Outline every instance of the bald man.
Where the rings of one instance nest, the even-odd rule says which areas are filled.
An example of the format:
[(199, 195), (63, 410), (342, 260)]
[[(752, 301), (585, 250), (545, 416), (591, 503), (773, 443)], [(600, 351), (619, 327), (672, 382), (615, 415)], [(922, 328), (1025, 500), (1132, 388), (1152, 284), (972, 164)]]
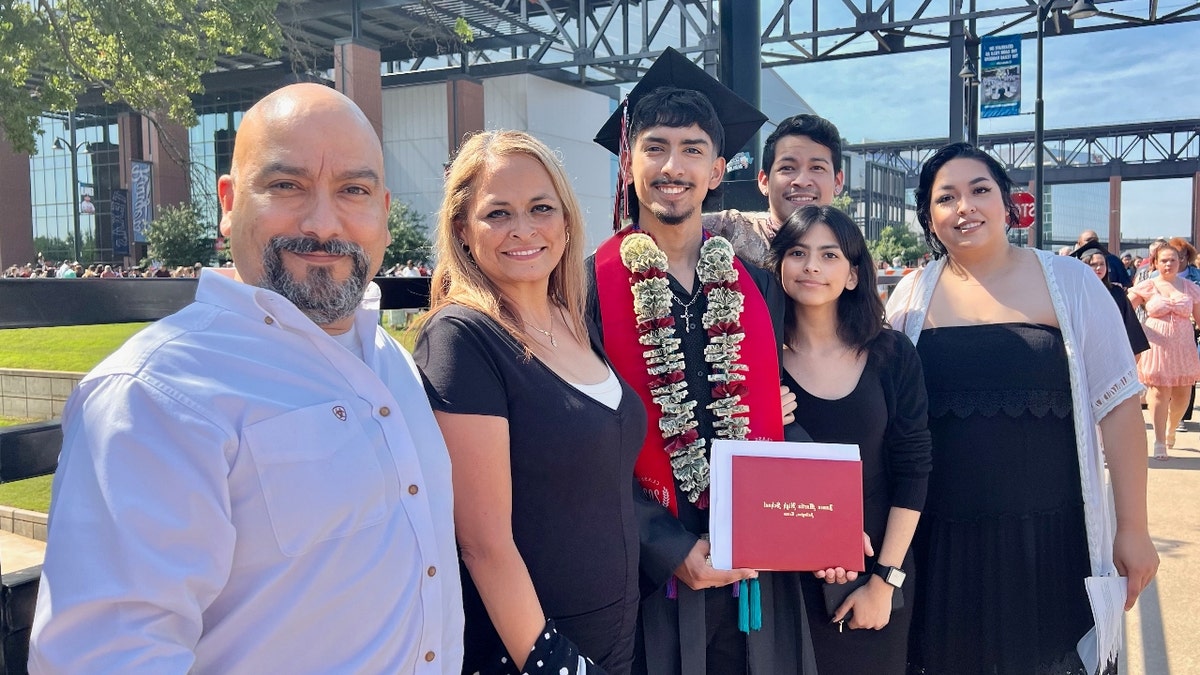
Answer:
[(1131, 278), (1120, 258), (1110, 252), (1100, 244), (1098, 234), (1093, 230), (1083, 230), (1077, 240), (1075, 249), (1069, 253), (1080, 258), (1086, 251), (1089, 244), (1099, 248), (1105, 257), (1109, 272), (1108, 281), (1113, 284), (1125, 288), (1131, 287), (1133, 283)]
[(96, 673), (458, 673), (461, 667), (462, 611), (453, 528), (449, 459), (410, 356), (378, 326), (378, 312), (362, 308), (362, 299), (389, 242), (386, 218), (389, 201), (379, 140), (362, 112), (342, 94), (315, 84), (299, 84), (274, 92), (248, 111), (238, 132), (231, 173), (218, 181), (223, 233), (231, 238), (236, 278), (203, 272), (194, 303), (139, 333), (84, 378), (63, 413), (64, 445), (54, 484), (50, 531), (30, 648), (31, 672)]

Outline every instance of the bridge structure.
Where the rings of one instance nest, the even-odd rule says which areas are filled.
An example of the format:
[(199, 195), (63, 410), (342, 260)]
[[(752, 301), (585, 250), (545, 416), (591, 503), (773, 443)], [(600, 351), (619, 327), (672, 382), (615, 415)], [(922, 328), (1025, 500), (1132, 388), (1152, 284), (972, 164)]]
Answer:
[[(348, 3), (325, 0), (284, 5), (278, 12), (291, 49), (308, 68), (334, 68), (334, 45), (340, 40), (357, 40), (379, 48), (384, 87), (435, 81), (466, 75), (478, 78), (526, 72), (616, 95), (618, 86), (636, 82), (662, 50), (669, 45), (688, 55), (748, 100), (759, 100), (758, 69), (929, 50), (949, 50), (948, 137), (855, 145), (851, 150), (904, 171), (911, 182), (922, 159), (945, 143), (963, 139), (981, 145), (1000, 160), (1020, 183), (1031, 182), (1037, 149), (1030, 131), (978, 136), (978, 86), (959, 74), (975, 68), (981, 37), (1017, 34), (1033, 40), (1039, 15), (1045, 16), (1044, 37), (1160, 26), (1200, 20), (1200, 2), (1162, 3), (1158, 0), (1098, 0), (1096, 17), (1073, 21), (1067, 14), (1074, 0), (354, 0)], [(1106, 181), (1110, 189), (1109, 241), (1120, 247), (1120, 187), (1123, 180), (1186, 178), (1192, 183), (1191, 240), (1200, 242), (1200, 144), (1197, 119), (1044, 130), (1042, 154), (1046, 185)], [(221, 64), (231, 70), (272, 64), (244, 54)], [(757, 169), (753, 165), (730, 178), (752, 179)], [(746, 148), (757, 157), (757, 137)]]
[[(1107, 182), (1109, 187), (1109, 207), (1108, 240), (1116, 253), (1120, 247), (1121, 186), (1124, 180), (1184, 178), (1192, 183), (1191, 242), (1200, 241), (1200, 119), (1183, 120), (1047, 130), (1043, 136), (1045, 185)], [(1000, 162), (1015, 182), (1027, 184), (1034, 191), (1035, 140), (1032, 131), (981, 135), (975, 142)], [(907, 187), (915, 189), (920, 165), (948, 140), (935, 139), (855, 144), (846, 148), (872, 160), (903, 169)]]

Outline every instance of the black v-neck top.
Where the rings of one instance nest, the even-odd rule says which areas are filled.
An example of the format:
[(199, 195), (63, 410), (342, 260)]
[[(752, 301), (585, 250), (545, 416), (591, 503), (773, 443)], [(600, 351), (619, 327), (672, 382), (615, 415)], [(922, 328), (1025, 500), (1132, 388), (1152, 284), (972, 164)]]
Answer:
[[(638, 597), (638, 531), (633, 502), (633, 469), (646, 429), (646, 413), (636, 393), (622, 381), (621, 403), (615, 411), (570, 385), (535, 357), (527, 360), (521, 347), (497, 323), (478, 311), (453, 305), (441, 310), (424, 326), (413, 355), (423, 373), (430, 402), (435, 411), (504, 417), (509, 423), (509, 459), (511, 466), (513, 535), (547, 617), (554, 618), (558, 630), (610, 673), (630, 671)], [(465, 567), (463, 577), (466, 626), (464, 672), (489, 671), (502, 645)], [(593, 351), (605, 358), (594, 328), (590, 330)]]

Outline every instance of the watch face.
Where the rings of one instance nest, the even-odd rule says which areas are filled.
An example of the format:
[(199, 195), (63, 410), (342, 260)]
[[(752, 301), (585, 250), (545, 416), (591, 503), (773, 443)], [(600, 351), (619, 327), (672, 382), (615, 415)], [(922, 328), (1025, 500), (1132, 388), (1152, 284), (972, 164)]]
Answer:
[(893, 567), (888, 570), (888, 572), (884, 580), (889, 584), (897, 588), (901, 588), (906, 578), (906, 574), (903, 570)]

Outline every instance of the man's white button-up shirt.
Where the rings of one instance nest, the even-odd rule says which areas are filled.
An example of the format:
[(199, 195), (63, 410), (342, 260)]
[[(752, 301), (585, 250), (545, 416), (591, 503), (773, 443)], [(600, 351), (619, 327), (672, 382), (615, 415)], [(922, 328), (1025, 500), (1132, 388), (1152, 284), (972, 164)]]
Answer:
[(377, 325), (377, 311), (359, 310), (355, 325), (362, 342), (362, 360), (340, 345), (280, 295), (207, 272), (200, 279), (195, 303), (139, 333), (83, 379), (63, 415), (64, 442), (50, 514), (49, 536), (31, 644), (32, 672), (111, 673), (457, 673), (461, 668), (463, 617), (453, 527), (449, 458), (410, 356)]

